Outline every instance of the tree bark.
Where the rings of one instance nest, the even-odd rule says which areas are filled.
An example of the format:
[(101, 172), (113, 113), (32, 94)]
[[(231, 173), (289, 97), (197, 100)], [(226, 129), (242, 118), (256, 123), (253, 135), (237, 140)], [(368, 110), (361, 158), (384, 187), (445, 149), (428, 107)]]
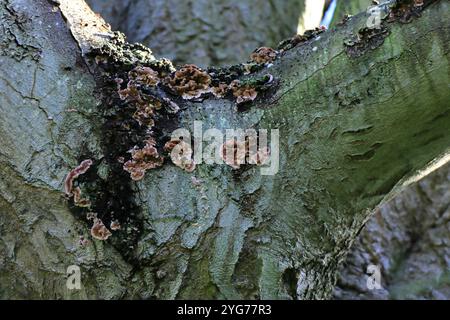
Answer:
[[(206, 128), (249, 128), (280, 129), (280, 171), (275, 176), (263, 176), (253, 167), (236, 170), (226, 166), (199, 165), (193, 175), (169, 164), (148, 172), (144, 180), (134, 183), (123, 181), (124, 188), (130, 187), (131, 194), (113, 193), (114, 201), (132, 202), (140, 209), (132, 219), (140, 221), (137, 237), (131, 225), (105, 242), (92, 239), (90, 245), (79, 247), (79, 232), (87, 238), (88, 226), (62, 196), (64, 177), (88, 153), (94, 162), (99, 186), (107, 189), (113, 170), (106, 159), (113, 145), (105, 145), (103, 98), (98, 93), (98, 75), (85, 58), (93, 48), (99, 48), (112, 39), (106, 26), (80, 1), (60, 0), (53, 5), (46, 1), (7, 0), (1, 4), (2, 27), (0, 129), (4, 145), (1, 150), (0, 221), (1, 279), (0, 295), (4, 298), (252, 298), (305, 299), (329, 297), (334, 286), (337, 269), (373, 208), (400, 191), (403, 180), (449, 150), (450, 140), (447, 130), (450, 122), (448, 82), (449, 5), (447, 1), (436, 1), (409, 24), (384, 22), (389, 32), (375, 37), (373, 42), (348, 47), (348, 37), (364, 28), (367, 16), (361, 14), (333, 32), (324, 33), (284, 53), (273, 65), (249, 76), (254, 79), (270, 73), (278, 84), (267, 96), (263, 95), (246, 111), (236, 111), (233, 100), (208, 98), (200, 102), (183, 102), (176, 124), (158, 129), (167, 135), (174, 126), (190, 128), (194, 120), (202, 119)], [(82, 269), (82, 290), (70, 291), (65, 285), (66, 267), (75, 264)], [(192, 175), (202, 181), (200, 186), (192, 186)]]
[[(419, 182), (414, 183), (396, 197), (380, 207), (370, 219), (355, 242), (340, 271), (338, 285), (335, 289), (334, 296), (339, 299), (445, 299), (449, 298), (448, 285), (447, 246), (442, 244), (448, 243), (447, 236), (441, 231), (445, 227), (448, 204), (448, 196), (445, 191), (449, 189), (449, 163), (447, 162), (430, 175), (423, 177)], [(339, 1), (336, 10), (332, 26), (336, 26), (343, 19), (345, 14), (354, 15), (365, 11), (372, 4), (370, 0), (364, 1), (355, 0), (351, 1)], [(376, 265), (380, 267), (383, 288), (379, 290), (370, 290), (367, 286), (367, 269), (368, 265)]]
[[(449, 299), (449, 283), (448, 262), (450, 258), (449, 253), (449, 225), (450, 209), (449, 194), (450, 164), (447, 163), (407, 189), (400, 195), (379, 208), (368, 222), (355, 242), (349, 254), (340, 273), (339, 281), (334, 293), (336, 299)], [(376, 265), (380, 267), (382, 288), (369, 290), (366, 284), (368, 278), (364, 275), (368, 265)]]
[[(367, 266), (376, 262), (366, 260), (374, 258), (369, 255), (361, 255), (367, 249), (362, 238), (371, 237), (371, 243), (381, 243), (387, 246), (380, 249), (389, 251), (390, 242), (381, 240), (387, 237), (401, 237), (401, 234), (391, 234), (395, 231), (403, 233), (414, 233), (410, 228), (410, 219), (384, 219), (380, 220), (377, 213), (368, 222), (370, 227), (366, 227), (353, 246), (350, 254), (340, 274), (339, 286), (336, 290), (335, 297), (356, 298), (381, 297), (386, 298), (390, 296), (389, 289), (371, 291), (367, 289), (365, 273)], [(396, 199), (381, 207), (380, 210), (391, 217), (401, 216), (405, 214), (403, 208), (414, 208), (418, 203), (417, 199), (421, 199), (421, 194), (430, 193), (435, 189), (445, 188), (445, 184), (437, 186), (435, 184), (436, 180), (433, 175), (421, 182), (421, 187), (413, 186), (407, 190), (421, 190), (421, 193), (414, 196), (409, 195), (413, 191), (401, 192)], [(130, 4), (123, 1), (116, 2), (96, 0), (90, 0), (91, 7), (98, 12), (117, 29), (120, 29), (118, 19), (121, 25), (130, 25), (135, 22), (128, 22), (129, 18), (134, 19), (134, 15), (128, 17), (127, 12)], [(373, 5), (371, 0), (338, 0), (331, 27), (334, 27), (343, 20), (345, 15), (355, 15), (361, 12), (365, 12)], [(306, 2), (299, 22), (298, 33), (302, 34), (306, 30), (319, 26), (321, 9), (324, 5), (322, 1), (313, 0)], [(253, 6), (251, 12), (247, 12), (245, 16), (252, 15), (251, 20), (258, 24), (262, 40), (269, 39), (273, 36), (269, 30), (280, 25), (270, 19), (260, 19), (267, 7), (259, 6)], [(420, 275), (425, 277), (424, 282), (430, 286), (434, 283), (437, 287), (429, 290), (433, 291), (437, 290), (442, 291), (440, 282), (428, 282), (428, 274), (420, 271), (429, 264), (425, 263), (407, 274), (411, 275), (411, 282), (417, 282)], [(201, 34), (202, 38), (208, 40), (195, 45), (200, 45), (219, 40), (216, 33), (204, 33), (199, 24), (188, 25), (197, 34)], [(247, 53), (236, 56), (235, 49), (246, 42), (242, 42), (228, 46), (226, 54), (235, 62), (244, 61), (248, 58)], [(434, 201), (428, 202), (428, 208), (424, 204), (420, 207), (427, 212), (432, 212), (446, 205), (446, 198), (433, 197)], [(158, 43), (159, 47), (169, 45), (168, 49), (158, 51), (174, 52), (175, 48), (183, 48), (186, 42), (172, 43)], [(138, 36), (134, 32), (142, 29), (142, 24), (156, 24), (155, 20), (143, 19), (140, 29), (127, 29), (127, 35), (133, 39)], [(171, 7), (172, 16), (179, 16), (183, 14), (185, 7), (176, 5)], [(224, 29), (220, 40), (223, 44), (231, 37), (225, 32), (234, 33), (231, 29)], [(400, 258), (396, 256), (384, 257), (374, 259), (390, 261), (388, 265), (395, 265), (394, 261)], [(390, 278), (390, 270), (383, 268), (383, 278)], [(148, 0), (140, 0), (141, 7), (148, 7)], [(227, 19), (221, 24), (226, 24), (229, 18), (221, 15), (215, 19)], [(414, 216), (420, 211), (409, 209), (408, 213)], [(410, 247), (416, 244), (402, 242), (402, 247)], [(445, 265), (441, 265), (439, 274), (445, 274)], [(192, 57), (188, 54), (183, 62), (187, 63)], [(445, 176), (447, 167), (443, 166), (441, 175)], [(401, 207), (391, 205), (391, 202), (402, 203)], [(291, 16), (293, 21), (288, 21), (291, 25), (295, 24), (295, 16)], [(218, 6), (220, 12), (222, 4), (218, 2), (212, 5)], [(424, 297), (412, 292), (412, 296), (417, 298)], [(233, 17), (237, 19), (246, 18), (241, 15)], [(163, 23), (173, 23), (172, 19)], [(282, 39), (274, 38), (274, 43)], [(415, 237), (410, 237), (410, 241), (415, 241)], [(368, 257), (361, 261), (360, 256)], [(396, 225), (388, 225), (389, 221)], [(373, 234), (369, 234), (369, 230), (373, 230)], [(438, 255), (442, 255), (441, 251), (437, 251)], [(428, 253), (423, 252), (426, 259)], [(419, 257), (417, 261), (425, 261)], [(288, 3), (283, 0), (284, 6)], [(376, 223), (382, 224), (374, 227)], [(436, 255), (437, 261), (441, 260)], [(262, 42), (257, 46), (263, 46)], [(398, 295), (392, 293), (392, 297)], [(407, 296), (406, 292), (401, 295)], [(270, 33), (264, 35), (265, 31)], [(156, 6), (157, 2), (151, 5)], [(389, 280), (391, 283), (396, 280)], [(358, 291), (353, 290), (357, 287)]]
[[(290, 1), (278, 0), (245, 0), (241, 1), (205, 0), (174, 1), (160, 0), (138, 0), (116, 1), (89, 0), (88, 3), (93, 5), (93, 10), (101, 13), (107, 21), (111, 23), (114, 28), (125, 33), (129, 42), (140, 42), (151, 48), (157, 56), (169, 58), (176, 64), (193, 63), (200, 66), (220, 66), (234, 64), (248, 60), (252, 51), (261, 46), (267, 46), (276, 47), (279, 42), (296, 34), (299, 20), (305, 9), (304, 0), (294, 0)], [(306, 14), (303, 20), (311, 18), (311, 14)]]

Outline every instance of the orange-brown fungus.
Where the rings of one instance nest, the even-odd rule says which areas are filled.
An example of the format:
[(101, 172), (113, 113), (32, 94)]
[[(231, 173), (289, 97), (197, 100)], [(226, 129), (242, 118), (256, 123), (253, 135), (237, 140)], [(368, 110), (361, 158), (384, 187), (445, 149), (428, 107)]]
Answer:
[(168, 77), (166, 78), (166, 82), (169, 87), (175, 92), (180, 95), (185, 99), (191, 99), (200, 97), (204, 93), (210, 92), (211, 78), (209, 74), (193, 64), (189, 64), (184, 66)]
[(250, 57), (252, 61), (253, 61), (259, 64), (260, 63), (269, 63), (275, 60), (277, 56), (277, 51), (271, 48), (267, 47), (260, 47), (253, 52)]
[(141, 150), (136, 147), (129, 151), (132, 155), (132, 159), (124, 163), (123, 167), (125, 171), (129, 172), (131, 179), (136, 181), (141, 180), (144, 176), (146, 171), (160, 166), (164, 163), (164, 158), (159, 155), (157, 150), (155, 146), (155, 140), (152, 138), (150, 138), (145, 141), (146, 142), (145, 146)]
[(250, 101), (253, 101), (257, 96), (257, 91), (252, 87), (248, 85), (242, 84), (239, 80), (235, 80), (231, 82), (230, 87), (234, 97), (236, 97), (236, 103), (238, 104)]
[(91, 236), (99, 240), (105, 240), (109, 238), (112, 234), (106, 227), (103, 223), (101, 219), (97, 218), (94, 218), (94, 223), (91, 229)]

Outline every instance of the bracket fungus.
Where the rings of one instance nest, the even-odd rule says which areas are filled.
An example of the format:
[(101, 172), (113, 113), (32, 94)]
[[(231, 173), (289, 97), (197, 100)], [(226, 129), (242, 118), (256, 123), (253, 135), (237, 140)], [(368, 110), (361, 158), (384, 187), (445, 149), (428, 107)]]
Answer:
[(245, 164), (246, 159), (248, 159), (248, 163), (260, 166), (267, 164), (270, 158), (270, 149), (266, 147), (262, 148), (255, 148), (255, 150), (252, 149), (248, 140), (244, 141), (239, 141), (235, 139), (231, 139), (226, 141), (222, 144), (221, 153), (221, 157), (223, 161), (234, 169), (239, 169), (241, 164)]
[(160, 79), (159, 78), (158, 72), (149, 67), (139, 66), (138, 66), (128, 72), (129, 78), (129, 79), (134, 81), (139, 84), (142, 85), (151, 86), (149, 87), (155, 86), (159, 83)]
[(276, 59), (278, 52), (275, 50), (269, 47), (260, 47), (253, 52), (250, 57), (252, 61), (253, 61), (259, 64), (272, 62)]
[(92, 227), (91, 228), (91, 236), (96, 239), (101, 240), (107, 240), (112, 234), (103, 223), (101, 219), (97, 218), (94, 218), (94, 222)]
[(64, 189), (65, 193), (68, 197), (73, 197), (74, 205), (80, 207), (90, 207), (91, 203), (88, 199), (81, 198), (81, 188), (77, 186), (78, 187), (73, 186), (75, 180), (81, 175), (87, 172), (87, 170), (91, 167), (92, 163), (93, 163), (91, 159), (88, 159), (83, 161), (75, 168), (68, 173), (65, 179), (64, 185)]
[(146, 171), (152, 169), (159, 167), (163, 164), (164, 158), (159, 155), (158, 151), (155, 146), (156, 142), (153, 138), (149, 138), (145, 141), (145, 145), (141, 150), (136, 146), (128, 152), (131, 153), (132, 159), (124, 163), (123, 168), (126, 171), (130, 173), (131, 179), (136, 181), (141, 180), (144, 176)]
[(117, 220), (112, 220), (114, 221), (111, 221), (110, 225), (110, 229), (114, 231), (120, 230), (121, 229), (121, 225), (120, 224)]
[(79, 207), (85, 207), (87, 208), (91, 206), (91, 203), (89, 199), (82, 198), (81, 195), (81, 190), (79, 187), (75, 187), (72, 191), (72, 192), (74, 199), (74, 204)]
[(224, 98), (227, 93), (229, 89), (229, 86), (225, 83), (220, 82), (217, 86), (213, 86), (211, 89), (212, 94), (216, 97), (219, 98)]
[(210, 92), (211, 78), (209, 74), (198, 67), (192, 64), (184, 65), (184, 66), (166, 78), (166, 82), (167, 86), (175, 92), (183, 97), (183, 99), (189, 100), (190, 99), (199, 98), (202, 94)]
[(257, 93), (256, 89), (249, 85), (243, 83), (238, 80), (233, 80), (230, 85), (230, 88), (233, 94), (233, 95), (236, 99), (236, 103), (239, 104), (250, 101), (252, 101), (257, 97)]

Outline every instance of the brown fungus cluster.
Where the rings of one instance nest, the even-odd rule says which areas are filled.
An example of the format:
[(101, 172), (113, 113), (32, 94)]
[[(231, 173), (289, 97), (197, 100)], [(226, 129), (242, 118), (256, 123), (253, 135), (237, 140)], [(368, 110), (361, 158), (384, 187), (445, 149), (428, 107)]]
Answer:
[(72, 196), (73, 192), (73, 181), (81, 175), (87, 172), (87, 171), (93, 163), (91, 159), (86, 159), (88, 160), (83, 160), (79, 165), (68, 173), (65, 179), (64, 188), (66, 195), (71, 196)]
[(199, 98), (202, 94), (210, 92), (211, 78), (209, 74), (198, 67), (192, 64), (187, 64), (166, 78), (166, 83), (169, 88), (182, 97), (187, 100), (192, 99)]
[(398, 21), (402, 23), (408, 23), (415, 17), (419, 17), (421, 12), (426, 4), (428, 4), (432, 1), (416, 0), (399, 0), (393, 7), (390, 12), (388, 19), (390, 22), (394, 21)]
[(101, 219), (97, 218), (94, 218), (93, 226), (92, 226), (90, 231), (93, 238), (100, 240), (107, 240), (112, 234), (110, 230), (105, 226)]
[[(98, 125), (100, 135), (102, 152), (101, 161), (105, 171), (90, 170), (77, 184), (77, 177), (87, 171), (92, 163), (84, 162), (78, 167), (70, 172), (66, 178), (64, 189), (65, 193), (72, 198), (75, 205), (70, 207), (74, 214), (89, 224), (90, 234), (94, 239), (107, 240), (117, 229), (117, 236), (111, 242), (122, 254), (125, 259), (134, 259), (131, 249), (137, 245), (143, 221), (134, 194), (135, 190), (130, 175), (134, 178), (139, 178), (148, 168), (157, 167), (163, 160), (155, 151), (151, 136), (156, 140), (161, 131), (152, 129), (156, 123), (164, 125), (177, 117), (173, 115), (179, 108), (166, 93), (163, 79), (176, 70), (170, 62), (164, 59), (157, 60), (148, 48), (138, 44), (127, 43), (123, 34), (115, 32), (104, 43), (103, 47), (93, 49), (85, 55), (85, 61), (96, 76), (96, 92), (102, 100), (96, 111), (102, 120)], [(81, 156), (87, 158), (92, 157), (91, 150), (83, 148)], [(83, 235), (79, 242), (84, 247), (88, 242)], [(89, 193), (90, 202), (82, 197)]]
[(217, 85), (212, 87), (211, 90), (212, 94), (216, 97), (218, 98), (222, 98), (225, 97), (229, 89), (229, 86), (225, 83), (221, 82)]
[(110, 225), (110, 229), (114, 231), (120, 230), (121, 228), (121, 226), (119, 222), (120, 221), (114, 220), (112, 221), (111, 221)]
[(232, 139), (224, 142), (222, 145), (220, 156), (225, 163), (235, 169), (239, 169), (241, 164), (245, 164), (246, 154), (247, 156), (246, 143), (244, 142), (234, 140), (236, 139)]
[(250, 57), (252, 61), (259, 64), (264, 63), (268, 63), (272, 62), (276, 59), (278, 52), (275, 50), (269, 47), (260, 47), (253, 52)]
[(144, 93), (144, 89), (157, 86), (160, 80), (156, 71), (149, 67), (138, 66), (128, 72), (128, 80), (126, 88), (120, 89), (124, 79), (118, 78), (114, 79), (118, 86), (117, 91), (121, 100), (125, 101), (130, 104), (134, 105), (136, 110), (133, 115), (133, 117), (141, 126), (145, 126), (149, 128), (153, 127), (154, 125), (155, 110), (161, 109), (163, 104), (158, 98), (153, 95)]
[[(191, 100), (201, 97), (203, 94), (223, 98), (234, 98), (238, 104), (254, 100), (258, 93), (268, 89), (263, 86), (270, 82), (266, 78), (250, 77), (243, 80), (243, 76), (260, 71), (277, 56), (277, 52), (269, 48), (260, 48), (254, 52), (252, 58), (253, 62), (221, 68), (210, 68), (206, 71), (194, 65), (186, 65), (176, 70), (168, 60), (156, 60), (149, 49), (137, 44), (126, 43), (122, 34), (116, 33), (106, 46), (89, 53), (88, 60), (97, 64), (94, 69), (99, 72), (98, 88), (103, 100), (99, 110), (104, 118), (101, 128), (104, 156), (102, 160), (108, 167), (108, 176), (100, 177), (98, 172), (91, 172), (83, 178), (83, 187), (87, 180), (90, 184), (84, 192), (90, 192), (92, 203), (82, 197), (82, 189), (72, 182), (81, 174), (87, 171), (92, 163), (84, 162), (70, 173), (65, 182), (65, 190), (77, 206), (83, 207), (91, 228), (91, 236), (96, 239), (106, 240), (117, 230), (121, 230), (121, 224), (126, 224), (125, 232), (118, 232), (118, 239), (113, 239), (113, 245), (120, 247), (125, 256), (129, 255), (130, 249), (138, 242), (141, 222), (139, 207), (135, 202), (132, 180), (142, 180), (147, 170), (162, 166), (166, 154), (161, 152), (170, 152), (172, 163), (188, 172), (193, 172), (196, 168), (190, 144), (181, 141), (168, 143), (162, 151), (161, 145), (166, 132), (176, 125), (177, 118), (174, 114), (181, 110), (177, 103), (184, 103), (181, 98)], [(256, 156), (256, 162), (260, 162), (260, 157)], [(194, 185), (198, 184), (198, 180), (193, 180)], [(101, 213), (98, 218), (96, 212)]]
[(158, 72), (149, 67), (139, 66), (138, 66), (129, 72), (129, 77), (130, 81), (133, 81), (137, 83), (137, 84), (144, 85), (152, 87), (157, 85), (160, 81)]
[(145, 146), (140, 149), (136, 146), (132, 149), (130, 151), (132, 159), (124, 163), (123, 168), (126, 171), (130, 173), (131, 179), (136, 181), (141, 180), (144, 176), (146, 171), (152, 169), (162, 166), (164, 159), (163, 157), (159, 155), (157, 148), (155, 147), (156, 143), (154, 139), (150, 137), (145, 142)]
[(239, 104), (255, 100), (257, 96), (257, 92), (255, 88), (249, 84), (245, 84), (241, 82), (238, 80), (234, 80), (230, 85), (230, 90), (232, 91), (233, 95), (236, 99), (236, 103)]
[(89, 208), (91, 205), (90, 199), (82, 198), (81, 193), (81, 188), (79, 187), (75, 187), (72, 191), (74, 204), (79, 207)]

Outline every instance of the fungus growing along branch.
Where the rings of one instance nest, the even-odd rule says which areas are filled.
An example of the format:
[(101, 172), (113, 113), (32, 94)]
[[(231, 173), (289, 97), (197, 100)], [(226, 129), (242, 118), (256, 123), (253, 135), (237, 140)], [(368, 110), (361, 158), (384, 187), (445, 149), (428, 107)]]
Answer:
[[(127, 43), (118, 35), (105, 31), (100, 19), (87, 11), (74, 14), (74, 7), (83, 9), (82, 0), (58, 0), (59, 6), (81, 50), (70, 56), (76, 62), (82, 52), (90, 72), (80, 63), (70, 65), (71, 71), (59, 70), (51, 82), (64, 72), (84, 76), (87, 84), (97, 81), (97, 96), (88, 84), (65, 100), (68, 108), (78, 97), (80, 113), (74, 114), (58, 110), (61, 118), (55, 118), (56, 130), (40, 131), (42, 137), (54, 133), (41, 144), (67, 144), (67, 124), (80, 122), (74, 131), (94, 127), (87, 135), (93, 140), (85, 145), (78, 138), (70, 142), (74, 146), (63, 150), (75, 159), (89, 152), (98, 167), (96, 180), (92, 180), (92, 201), (102, 220), (94, 223), (94, 237), (108, 238), (107, 226), (118, 217), (124, 237), (110, 237), (105, 243), (102, 263), (85, 262), (90, 267), (103, 266), (93, 274), (86, 294), (104, 297), (188, 298), (327, 298), (333, 288), (337, 267), (372, 209), (388, 196), (399, 182), (448, 150), (450, 145), (449, 78), (449, 1), (426, 1), (407, 25), (399, 19), (381, 21), (387, 32), (363, 32), (368, 16), (363, 14), (350, 19), (336, 30), (315, 30), (282, 43), (274, 60), (269, 63), (247, 63), (227, 68), (207, 68), (212, 87), (222, 88), (223, 99), (208, 93), (198, 99), (186, 100), (167, 91), (163, 82), (153, 85), (154, 73), (142, 68), (150, 68), (157, 73), (160, 80), (175, 73), (170, 64), (153, 58), (148, 48)], [(280, 170), (275, 176), (261, 176), (255, 166), (241, 167), (197, 165), (195, 180), (190, 172), (173, 167), (170, 163), (146, 172), (152, 179), (131, 182), (118, 158), (128, 156), (127, 151), (137, 146), (129, 160), (141, 165), (148, 160), (139, 153), (151, 137), (151, 146), (162, 149), (172, 131), (179, 127), (190, 128), (196, 119), (203, 119), (206, 127), (280, 129)], [(83, 255), (76, 253), (67, 256), (67, 245), (74, 238), (65, 231), (76, 222), (55, 199), (55, 220), (64, 225), (50, 225), (47, 219), (29, 218), (30, 223), (47, 223), (33, 230), (50, 247), (57, 248), (49, 261), (63, 261), (68, 265)], [(1, 121), (6, 143), (7, 167), (0, 168), (8, 181), (22, 181), (26, 193), (29, 181), (40, 181), (47, 177), (27, 178), (50, 170), (30, 170), (15, 163), (30, 163), (33, 168), (47, 159), (12, 162), (11, 150), (21, 150), (15, 143), (14, 127)], [(156, 115), (152, 132), (146, 131), (151, 123), (139, 112), (149, 113), (132, 99), (121, 100), (114, 79), (124, 79), (120, 91), (127, 88), (131, 76), (146, 84), (128, 88), (156, 97), (164, 106)], [(236, 112), (236, 99), (227, 88), (235, 79), (242, 85), (256, 85), (258, 96)], [(47, 279), (62, 276), (51, 264), (41, 279), (30, 281), (26, 288), (37, 287), (36, 292), (52, 292), (55, 282)], [(7, 102), (2, 112), (11, 119), (28, 119), (19, 129), (25, 130), (28, 124), (39, 130), (22, 110)], [(63, 58), (64, 51), (47, 46), (47, 36), (35, 37), (40, 41), (44, 56)], [(9, 193), (4, 192), (5, 207), (13, 207), (21, 218), (28, 212), (16, 206)], [(22, 70), (22, 64), (10, 63), (3, 74), (11, 84), (11, 73)], [(4, 256), (15, 265), (22, 265), (22, 255)], [(56, 92), (37, 81), (35, 92)], [(19, 269), (7, 274), (31, 276), (38, 273)], [(54, 178), (47, 178), (49, 188), (60, 191), (62, 185), (54, 186)], [(108, 296), (99, 285), (108, 275)], [(180, 107), (175, 114), (163, 110), (174, 104)], [(9, 218), (8, 229), (24, 225)], [(32, 202), (17, 192), (27, 207), (33, 207)], [(48, 2), (35, 1), (29, 6), (48, 6)], [(33, 212), (43, 216), (49, 213), (37, 207)], [(45, 231), (65, 241), (54, 241)], [(47, 71), (54, 66), (42, 63), (41, 67)], [(39, 25), (34, 15), (29, 24)], [(66, 291), (54, 295), (70, 297)], [(21, 136), (31, 147), (36, 144)], [(54, 200), (43, 188), (39, 191)], [(86, 97), (102, 97), (91, 102)], [(86, 19), (90, 28), (81, 27)], [(58, 173), (63, 183), (65, 173)], [(26, 259), (37, 259), (25, 254)], [(151, 156), (157, 155), (151, 147)]]
[[(448, 90), (448, 29), (444, 23), (448, 18), (448, 3), (444, 1), (429, 1), (419, 6), (413, 1), (394, 1), (381, 9), (385, 12), (379, 25), (367, 27), (368, 13), (346, 20), (336, 31), (314, 30), (280, 43), (278, 54), (266, 48), (256, 50), (252, 57), (255, 67), (244, 64), (230, 68), (202, 70), (190, 64), (169, 75), (167, 84), (173, 92), (187, 99), (196, 98), (218, 90), (221, 94), (188, 104), (179, 111), (180, 125), (189, 125), (189, 119), (202, 116), (202, 112), (213, 113), (230, 127), (240, 126), (247, 120), (258, 124), (259, 128), (280, 129), (283, 142), (280, 147), (280, 173), (263, 181), (271, 186), (258, 191), (258, 199), (271, 198), (269, 203), (260, 204), (254, 214), (272, 222), (260, 225), (247, 237), (244, 245), (253, 246), (262, 265), (258, 283), (258, 291), (263, 298), (280, 297), (280, 285), (286, 272), (293, 272), (297, 278), (295, 298), (317, 298), (327, 296), (331, 292), (335, 270), (372, 209), (390, 194), (399, 181), (412, 174), (446, 151), (450, 144), (450, 138), (447, 131), (450, 122), (448, 102), (450, 98)], [(212, 271), (221, 295), (231, 298), (240, 296), (234, 290), (224, 289), (233, 287), (230, 271)], [(188, 106), (198, 104), (204, 107), (217, 97), (225, 96), (217, 110), (200, 111), (198, 115)], [(269, 68), (272, 90), (258, 100), (254, 84), (269, 82), (266, 78)], [(232, 104), (252, 101), (245, 113), (229, 116), (226, 110)], [(433, 50), (424, 50), (421, 45), (410, 46), (418, 40), (433, 44)], [(272, 238), (269, 246), (255, 242), (262, 234)], [(230, 102), (226, 97), (230, 89), (235, 99)], [(188, 297), (192, 293), (188, 284), (183, 290)], [(273, 253), (271, 248), (282, 248), (281, 252)], [(218, 249), (226, 244), (215, 242)], [(221, 251), (212, 251), (212, 256), (219, 255)], [(269, 267), (272, 273), (264, 272)]]

